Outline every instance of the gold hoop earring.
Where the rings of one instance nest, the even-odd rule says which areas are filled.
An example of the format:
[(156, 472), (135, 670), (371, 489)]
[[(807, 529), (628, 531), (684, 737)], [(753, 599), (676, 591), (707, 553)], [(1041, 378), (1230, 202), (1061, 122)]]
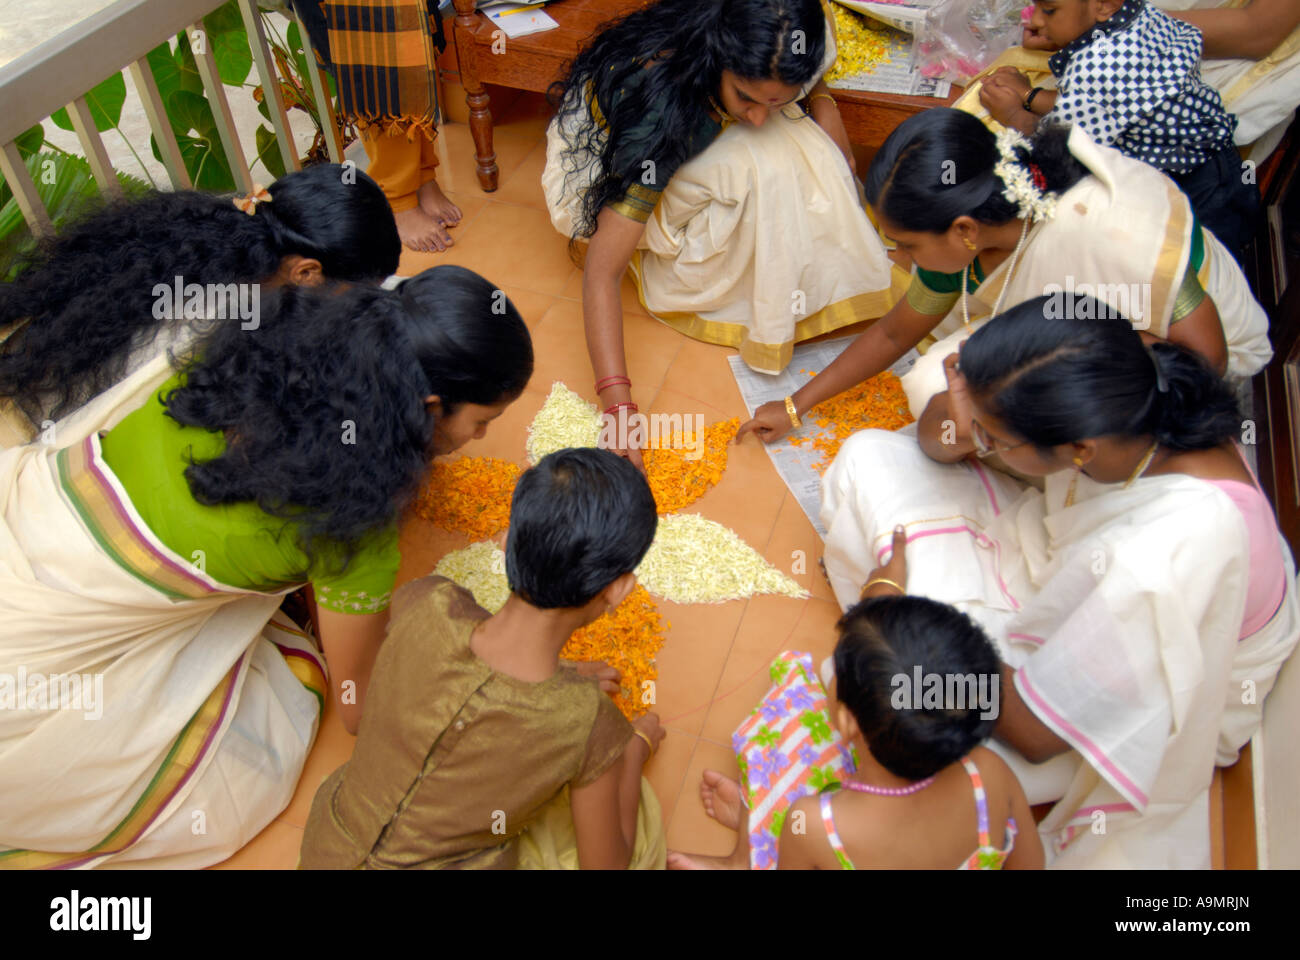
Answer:
[(963, 237), (963, 242), (967, 248), (967, 249), (972, 251), (976, 250), (976, 244), (968, 237)]

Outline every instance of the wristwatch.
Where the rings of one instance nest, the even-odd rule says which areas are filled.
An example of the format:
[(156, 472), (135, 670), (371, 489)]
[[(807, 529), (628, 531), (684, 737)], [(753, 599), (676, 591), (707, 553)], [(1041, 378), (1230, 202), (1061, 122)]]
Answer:
[(1028, 93), (1023, 103), (1023, 108), (1027, 111), (1032, 113), (1032, 103), (1037, 94), (1043, 92), (1043, 88), (1035, 86)]

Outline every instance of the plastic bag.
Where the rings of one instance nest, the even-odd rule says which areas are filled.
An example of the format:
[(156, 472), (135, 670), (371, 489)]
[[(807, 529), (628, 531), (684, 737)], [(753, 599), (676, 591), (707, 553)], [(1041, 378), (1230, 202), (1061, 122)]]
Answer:
[(1024, 0), (940, 0), (928, 13), (914, 35), (914, 61), (923, 76), (965, 85), (1005, 50), (1022, 42)]

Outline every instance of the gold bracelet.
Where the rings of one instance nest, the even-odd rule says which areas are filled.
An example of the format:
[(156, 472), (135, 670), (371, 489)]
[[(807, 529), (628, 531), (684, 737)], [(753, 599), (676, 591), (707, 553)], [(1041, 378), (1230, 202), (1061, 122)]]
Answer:
[(822, 92), (824, 93), (820, 93), (814, 94), (808, 98), (809, 105), (811, 105), (818, 97), (824, 97), (830, 100), (838, 109), (838, 104), (832, 94)]
[(791, 396), (787, 396), (784, 400), (785, 406), (793, 428), (797, 428), (801, 427), (801, 421), (797, 413)]
[(652, 757), (655, 751), (653, 744), (649, 736), (642, 731), (634, 727), (633, 730), (634, 735), (640, 737), (647, 745), (647, 746)]
[(865, 584), (860, 592), (860, 599), (864, 596), (867, 590), (874, 585), (881, 583), (894, 587), (901, 594), (906, 594), (906, 590), (896, 582), (888, 578), (878, 577), (870, 580)]

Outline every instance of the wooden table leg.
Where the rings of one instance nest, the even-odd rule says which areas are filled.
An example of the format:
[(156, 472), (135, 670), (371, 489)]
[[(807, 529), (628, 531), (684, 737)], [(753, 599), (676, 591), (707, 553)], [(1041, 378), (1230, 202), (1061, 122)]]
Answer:
[(499, 171), (494, 150), (492, 119), (489, 107), (490, 98), (479, 78), (473, 30), (479, 25), (479, 15), (475, 13), (475, 0), (453, 0), (457, 15), (455, 21), (457, 55), (460, 67), (461, 81), (466, 91), (466, 99), (469, 110), (469, 123), (476, 150), (476, 170), (482, 190), (493, 193), (498, 187)]

